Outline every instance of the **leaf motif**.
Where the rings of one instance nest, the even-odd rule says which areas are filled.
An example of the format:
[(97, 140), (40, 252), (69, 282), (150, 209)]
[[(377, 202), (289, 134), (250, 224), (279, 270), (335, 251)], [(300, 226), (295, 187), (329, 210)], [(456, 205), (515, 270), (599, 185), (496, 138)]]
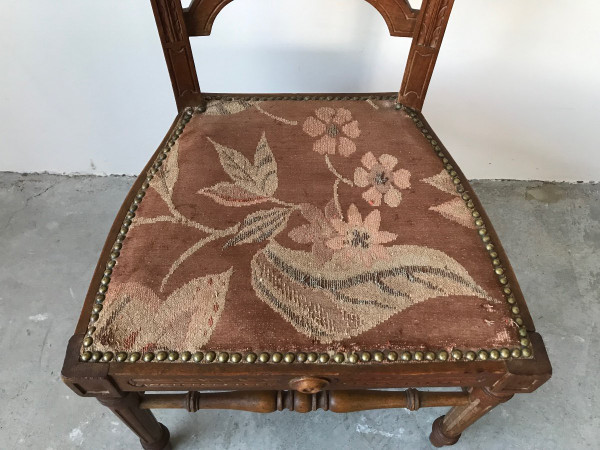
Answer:
[(256, 169), (257, 183), (264, 194), (271, 197), (275, 192), (278, 186), (277, 167), (273, 154), (269, 146), (264, 131), (257, 146), (254, 157), (254, 166)]
[(429, 209), (437, 212), (446, 218), (468, 228), (475, 229), (476, 227), (470, 210), (465, 205), (464, 201), (458, 197), (439, 205), (430, 207)]
[(176, 141), (168, 155), (152, 180), (150, 184), (167, 204), (171, 204), (173, 191), (179, 175), (178, 157), (179, 145), (179, 141)]
[[(158, 349), (168, 349), (178, 351), (200, 348), (208, 342), (224, 308), (226, 297), (233, 268), (224, 272), (193, 279), (176, 290), (165, 299), (160, 298), (153, 290), (146, 286), (136, 282), (111, 285), (113, 303), (109, 305), (113, 314), (107, 313), (109, 304), (105, 302), (105, 308), (96, 325), (95, 341), (96, 345), (122, 348), (124, 350), (151, 351)], [(118, 320), (113, 319), (118, 315)]]
[(205, 110), (204, 115), (214, 116), (219, 115), (229, 115), (239, 113), (244, 111), (252, 107), (259, 102), (255, 101), (248, 101), (239, 99), (241, 100), (219, 100), (211, 101), (208, 103), (206, 111)]
[(256, 254), (252, 261), (252, 284), (257, 296), (285, 318), (300, 332), (323, 343), (329, 343), (356, 336), (372, 328), (413, 304), (437, 297), (455, 295), (475, 296), (486, 300), (495, 302), (484, 289), (477, 285), (463, 266), (445, 253), (425, 247), (405, 245), (387, 247), (391, 258), (375, 262), (369, 269), (357, 264), (352, 267), (343, 267), (336, 263), (335, 258), (321, 266), (315, 263), (313, 255), (309, 252), (287, 249), (272, 241), (266, 248)]
[(201, 189), (198, 193), (208, 196), (218, 203), (225, 206), (231, 206), (236, 207), (245, 206), (262, 203), (268, 201), (268, 197), (258, 196), (235, 184), (227, 182), (222, 182), (208, 188)]
[(235, 183), (246, 188), (249, 184), (253, 189), (248, 190), (257, 193), (253, 190), (256, 188), (255, 179), (255, 169), (251, 162), (242, 154), (236, 150), (217, 143), (210, 138), (207, 138), (214, 146), (218, 154), (222, 166), (225, 171)]
[(290, 208), (274, 208), (267, 210), (261, 210), (248, 215), (244, 220), (237, 234), (224, 245), (224, 248), (241, 244), (260, 242), (275, 236), (284, 229), (291, 213), (294, 210)]
[(277, 165), (269, 146), (264, 133), (263, 133), (255, 152), (253, 164), (241, 153), (236, 150), (217, 143), (208, 137), (208, 139), (214, 146), (219, 156), (222, 167), (230, 177), (236, 185), (258, 196), (270, 197), (274, 194), (278, 186)]

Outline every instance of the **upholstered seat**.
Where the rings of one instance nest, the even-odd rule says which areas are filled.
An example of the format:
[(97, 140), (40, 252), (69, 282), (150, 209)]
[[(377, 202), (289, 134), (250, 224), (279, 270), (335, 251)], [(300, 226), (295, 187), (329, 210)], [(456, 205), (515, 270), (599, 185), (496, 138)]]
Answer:
[(112, 249), (105, 252), (106, 271), (99, 285), (81, 358), (128, 361), (143, 363), (224, 362), (230, 363), (307, 361), (321, 364), (377, 362), (388, 363), (409, 360), (493, 359), (531, 355), (514, 294), (521, 295), (506, 261), (499, 256), (490, 225), (465, 178), (419, 114), (396, 103), (396, 95), (364, 97), (211, 97), (205, 111), (189, 108), (138, 181), (135, 199), (127, 201), (119, 214), (123, 224)]

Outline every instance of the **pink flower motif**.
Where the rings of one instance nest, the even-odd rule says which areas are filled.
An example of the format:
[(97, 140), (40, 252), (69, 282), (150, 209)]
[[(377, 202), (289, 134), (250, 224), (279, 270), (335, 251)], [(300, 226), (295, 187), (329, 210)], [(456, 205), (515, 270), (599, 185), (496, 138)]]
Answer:
[(328, 107), (320, 107), (315, 112), (316, 117), (312, 117), (307, 118), (303, 125), (303, 130), (312, 137), (322, 136), (313, 144), (313, 150), (321, 154), (335, 154), (336, 150), (341, 155), (346, 157), (356, 151), (356, 144), (349, 138), (357, 138), (361, 134), (356, 120), (352, 121), (352, 116), (349, 110), (342, 108), (335, 109)]
[(373, 206), (380, 206), (382, 198), (387, 205), (391, 207), (397, 207), (400, 203), (402, 196), (398, 189), (406, 189), (410, 187), (410, 171), (403, 169), (393, 170), (398, 161), (394, 156), (387, 154), (380, 155), (378, 161), (370, 151), (360, 159), (365, 168), (360, 167), (355, 170), (354, 177), (354, 182), (357, 186), (362, 187), (370, 186), (370, 188), (361, 195), (367, 202)]
[(321, 264), (330, 261), (335, 251), (326, 245), (326, 241), (332, 238), (336, 235), (336, 230), (332, 227), (331, 222), (334, 219), (342, 219), (337, 211), (333, 200), (331, 200), (322, 211), (315, 206), (310, 204), (302, 204), (300, 208), (301, 215), (310, 223), (292, 229), (288, 234), (291, 239), (300, 244), (312, 244), (312, 253), (316, 261)]
[(386, 248), (382, 244), (390, 242), (397, 238), (396, 234), (384, 231), (379, 231), (381, 218), (379, 210), (373, 210), (365, 217), (364, 222), (360, 213), (355, 205), (351, 204), (348, 210), (347, 217), (347, 222), (340, 219), (332, 219), (331, 223), (333, 227), (337, 232), (337, 236), (327, 241), (326, 244), (329, 248), (336, 250), (339, 254), (342, 260), (348, 262), (358, 262), (368, 267), (370, 267), (374, 261), (384, 259), (389, 259), (389, 254)]

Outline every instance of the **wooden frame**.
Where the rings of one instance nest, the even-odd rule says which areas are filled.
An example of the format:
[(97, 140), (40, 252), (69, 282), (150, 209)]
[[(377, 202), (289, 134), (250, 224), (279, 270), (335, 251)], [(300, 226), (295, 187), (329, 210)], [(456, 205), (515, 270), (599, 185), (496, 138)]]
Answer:
[[(451, 411), (434, 422), (430, 440), (436, 446), (451, 445), (457, 441), (462, 431), (491, 409), (516, 394), (532, 392), (550, 378), (552, 371), (541, 336), (537, 334), (520, 292), (514, 293), (531, 343), (533, 357), (522, 359), (459, 361), (414, 361), (401, 363), (345, 365), (341, 364), (187, 364), (167, 362), (140, 364), (113, 361), (91, 363), (82, 361), (80, 355), (97, 287), (103, 275), (104, 266), (128, 208), (144, 180), (141, 176), (132, 187), (110, 231), (94, 274), (75, 333), (69, 342), (62, 372), (63, 381), (80, 396), (95, 397), (117, 415), (138, 436), (143, 447), (155, 450), (169, 448), (169, 432), (154, 416), (150, 410), (156, 408), (179, 408), (191, 411), (216, 408), (263, 412), (287, 409), (303, 413), (319, 409), (340, 412), (385, 408), (407, 408), (411, 410), (433, 406), (451, 406)], [(189, 35), (207, 35), (218, 12), (231, 0), (196, 0), (184, 11), (179, 0), (151, 0), (177, 103), (180, 113), (157, 151), (143, 170), (144, 175), (177, 126), (188, 105), (202, 106), (204, 101), (199, 87), (189, 41)], [(383, 14), (392, 35), (414, 37), (398, 101), (416, 110), (421, 108), (435, 63), (453, 0), (424, 0), (420, 13), (411, 9), (406, 0), (367, 0)], [(508, 260), (492, 227), (488, 225), (488, 232), (495, 242), (499, 256), (504, 262)], [(436, 392), (417, 391), (419, 387), (462, 388), (462, 391)], [(491, 224), (476, 196), (471, 197), (486, 223)], [(448, 158), (461, 180), (467, 180), (452, 159)], [(513, 270), (507, 262), (506, 274), (514, 279)], [(423, 116), (417, 111), (417, 117), (431, 130)], [(160, 391), (179, 391), (183, 394), (161, 394)], [(388, 388), (407, 389), (402, 391), (380, 391)], [(228, 391), (213, 394), (205, 391)], [(466, 181), (465, 188), (473, 192)], [(429, 131), (438, 142), (439, 138)]]
[[(407, 106), (418, 110), (422, 108), (454, 0), (423, 0), (421, 10), (414, 10), (410, 5), (408, 0), (367, 0), (382, 15), (392, 36), (412, 37), (412, 43), (402, 84), (399, 92), (398, 101)], [(190, 36), (205, 36), (210, 35), (214, 21), (218, 14), (231, 0), (193, 0), (188, 9), (183, 9), (179, 0), (151, 0), (164, 54), (171, 79), (178, 110), (191, 106), (200, 105), (204, 102), (200, 88), (189, 39)]]

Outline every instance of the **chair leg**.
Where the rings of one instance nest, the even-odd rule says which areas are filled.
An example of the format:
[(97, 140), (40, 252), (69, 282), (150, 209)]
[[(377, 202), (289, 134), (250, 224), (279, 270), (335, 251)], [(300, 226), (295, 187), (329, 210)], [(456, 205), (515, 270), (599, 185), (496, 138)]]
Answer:
[(431, 443), (436, 447), (441, 447), (455, 444), (459, 439), (463, 431), (485, 414), (499, 404), (507, 401), (514, 395), (494, 392), (485, 387), (483, 388), (469, 388), (469, 404), (464, 406), (455, 406), (444, 416), (440, 417), (434, 421), (430, 438)]
[(140, 443), (145, 450), (170, 450), (171, 448), (169, 440), (170, 436), (168, 429), (162, 424), (158, 422), (153, 414), (150, 410), (143, 410), (139, 408), (141, 398), (141, 394), (133, 392), (129, 392), (120, 397), (97, 397), (100, 403), (106, 406), (126, 424), (140, 439)]

